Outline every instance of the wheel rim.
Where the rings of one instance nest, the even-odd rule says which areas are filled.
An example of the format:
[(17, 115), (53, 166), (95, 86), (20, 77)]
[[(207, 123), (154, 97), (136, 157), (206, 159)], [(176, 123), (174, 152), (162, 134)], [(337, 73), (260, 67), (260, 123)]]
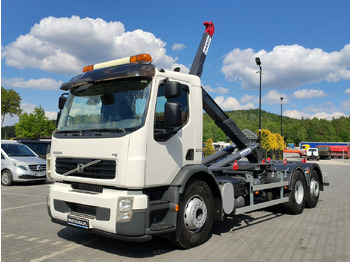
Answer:
[(2, 179), (1, 177), (2, 181), (2, 183), (6, 185), (10, 182), (10, 178), (8, 172), (4, 172), (2, 175)]
[(319, 184), (317, 180), (313, 178), (312, 179), (310, 185), (310, 195), (313, 200), (315, 200), (319, 195)]
[(303, 183), (299, 180), (298, 180), (295, 185), (295, 199), (297, 204), (301, 204), (304, 198), (304, 190)]
[(206, 221), (207, 217), (207, 208), (205, 202), (198, 196), (193, 196), (187, 203), (185, 209), (184, 221), (186, 226), (188, 230), (193, 231), (199, 231), (204, 225)]

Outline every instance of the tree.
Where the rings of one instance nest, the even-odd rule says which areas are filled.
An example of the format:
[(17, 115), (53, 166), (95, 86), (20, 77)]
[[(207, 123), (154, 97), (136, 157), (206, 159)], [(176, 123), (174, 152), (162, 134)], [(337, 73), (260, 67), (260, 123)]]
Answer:
[(39, 106), (34, 109), (34, 112), (29, 114), (25, 113), (19, 116), (19, 123), (15, 124), (16, 134), (17, 137), (26, 138), (33, 138), (37, 139), (41, 137), (47, 136), (51, 136), (51, 135), (55, 128), (55, 124), (46, 117), (43, 109)]
[(6, 113), (7, 115), (8, 113), (11, 117), (14, 115), (19, 115), (21, 112), (20, 104), (21, 100), (21, 98), (17, 92), (12, 89), (8, 90), (2, 87), (1, 88), (1, 126), (3, 125)]
[(207, 139), (206, 144), (204, 150), (205, 157), (209, 156), (215, 153), (215, 151), (214, 147), (212, 143), (213, 143), (213, 141), (210, 137), (210, 139)]

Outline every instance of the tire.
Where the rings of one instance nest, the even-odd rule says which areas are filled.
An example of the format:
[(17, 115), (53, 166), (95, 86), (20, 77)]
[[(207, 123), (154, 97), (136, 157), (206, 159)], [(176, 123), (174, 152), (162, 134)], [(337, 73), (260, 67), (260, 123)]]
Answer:
[(213, 221), (214, 203), (212, 193), (208, 185), (204, 181), (194, 180), (187, 186), (179, 205), (179, 211), (177, 221), (177, 228), (172, 238), (172, 242), (180, 248), (187, 249), (200, 245), (206, 241), (210, 233)]
[(284, 209), (286, 213), (293, 214), (300, 214), (303, 212), (306, 202), (307, 189), (304, 175), (302, 171), (298, 170), (297, 170), (292, 178), (292, 190), (286, 194), (286, 197), (289, 197), (289, 201), (283, 204)]
[(13, 177), (11, 171), (7, 170), (3, 170), (5, 171), (2, 171), (1, 176), (1, 184), (5, 186), (9, 186), (13, 184)]
[(316, 206), (317, 204), (319, 199), (320, 191), (320, 180), (317, 171), (313, 170), (312, 169), (310, 176), (310, 186), (308, 192), (307, 190), (306, 203), (306, 207), (311, 208), (317, 207)]

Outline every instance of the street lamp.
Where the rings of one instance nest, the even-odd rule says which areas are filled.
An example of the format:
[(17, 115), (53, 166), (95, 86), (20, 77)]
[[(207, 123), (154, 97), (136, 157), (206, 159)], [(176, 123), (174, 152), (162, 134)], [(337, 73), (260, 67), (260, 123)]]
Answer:
[(256, 57), (255, 59), (256, 63), (259, 67), (259, 71), (256, 73), (259, 73), (260, 77), (260, 84), (259, 101), (259, 143), (261, 143), (261, 88), (262, 78), (262, 74), (261, 61), (259, 57)]
[(282, 129), (283, 131), (282, 126), (282, 105), (283, 97), (280, 97), (281, 103), (281, 134), (282, 138), (283, 136)]

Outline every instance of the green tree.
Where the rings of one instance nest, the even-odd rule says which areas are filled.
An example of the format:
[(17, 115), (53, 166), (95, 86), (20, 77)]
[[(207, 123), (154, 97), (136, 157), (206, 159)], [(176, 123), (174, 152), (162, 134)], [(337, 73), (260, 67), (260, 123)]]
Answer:
[(14, 115), (19, 115), (21, 112), (20, 104), (21, 100), (21, 98), (17, 92), (12, 89), (8, 90), (2, 87), (1, 88), (1, 126), (3, 125), (6, 113), (7, 115), (8, 113), (11, 117)]
[(16, 137), (15, 128), (14, 126), (5, 126), (1, 128), (1, 139), (9, 139), (14, 138)]
[(51, 135), (55, 128), (55, 124), (46, 117), (43, 109), (39, 106), (34, 109), (34, 112), (29, 114), (25, 113), (19, 116), (19, 123), (15, 124), (16, 136), (22, 138), (34, 138), (38, 139), (38, 138)]
[(206, 144), (204, 150), (205, 157), (209, 156), (215, 153), (215, 150), (213, 144), (213, 140), (210, 138), (206, 140)]

